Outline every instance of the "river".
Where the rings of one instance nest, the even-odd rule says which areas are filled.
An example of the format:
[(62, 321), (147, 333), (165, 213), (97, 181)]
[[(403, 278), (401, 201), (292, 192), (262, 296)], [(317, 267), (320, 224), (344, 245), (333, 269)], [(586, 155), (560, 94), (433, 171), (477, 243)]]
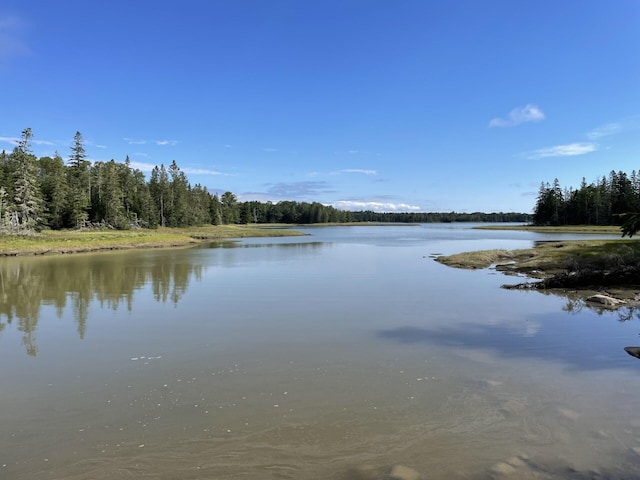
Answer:
[(640, 361), (624, 353), (624, 346), (640, 345), (638, 317), (634, 311), (597, 311), (562, 297), (539, 292), (503, 290), (501, 284), (523, 281), (491, 270), (458, 270), (434, 262), (433, 256), (481, 249), (530, 247), (537, 241), (584, 237), (519, 231), (477, 230), (465, 224), (427, 224), (423, 225), (305, 228), (306, 237), (247, 239), (190, 248), (0, 259), (0, 478), (19, 480), (150, 479), (382, 479), (392, 465), (404, 465), (428, 479), (470, 479), (503, 478), (534, 479), (640, 478)]

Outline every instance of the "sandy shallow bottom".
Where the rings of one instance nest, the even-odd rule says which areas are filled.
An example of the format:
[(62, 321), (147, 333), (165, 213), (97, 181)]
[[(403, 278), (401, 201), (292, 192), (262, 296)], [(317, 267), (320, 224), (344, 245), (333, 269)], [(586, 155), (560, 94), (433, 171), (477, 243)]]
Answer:
[[(640, 478), (640, 414), (635, 413), (632, 398), (612, 406), (611, 397), (618, 394), (624, 373), (558, 374), (556, 366), (529, 363), (525, 379), (516, 363), (507, 368), (485, 352), (464, 349), (444, 363), (438, 353), (406, 348), (391, 355), (376, 355), (364, 364), (338, 351), (327, 361), (326, 352), (302, 351), (235, 363), (204, 355), (201, 360), (165, 367), (162, 357), (135, 359), (127, 372), (105, 372), (100, 382), (80, 376), (66, 383), (42, 386), (31, 391), (31, 396), (8, 396), (2, 421), (0, 471), (4, 477), (18, 480), (146, 478), (163, 479), (318, 479), (383, 479), (392, 465), (405, 465), (429, 479), (533, 478)], [(594, 382), (602, 388), (593, 392)]]

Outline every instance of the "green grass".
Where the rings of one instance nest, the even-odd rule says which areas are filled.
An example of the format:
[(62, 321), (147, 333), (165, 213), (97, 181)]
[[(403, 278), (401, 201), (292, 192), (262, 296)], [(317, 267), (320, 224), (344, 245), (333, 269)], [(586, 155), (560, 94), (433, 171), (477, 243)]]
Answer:
[(550, 242), (539, 245), (531, 249), (523, 249), (510, 251), (502, 250), (491, 250), (470, 252), (438, 257), (437, 261), (452, 267), (465, 268), (485, 268), (497, 264), (506, 264), (508, 268), (501, 269), (526, 273), (537, 272), (549, 274), (558, 273), (564, 271), (575, 271), (591, 269), (608, 269), (625, 265), (634, 266), (640, 264), (640, 242), (635, 239), (617, 239), (613, 240), (585, 240)]
[(0, 236), (0, 255), (16, 255), (70, 253), (118, 249), (174, 247), (190, 245), (208, 240), (227, 239), (253, 237), (269, 237), (303, 235), (293, 230), (277, 229), (271, 229), (242, 225), (225, 225), (223, 226), (209, 226), (186, 228), (168, 228), (125, 230), (47, 231), (29, 236), (22, 236), (4, 235)]

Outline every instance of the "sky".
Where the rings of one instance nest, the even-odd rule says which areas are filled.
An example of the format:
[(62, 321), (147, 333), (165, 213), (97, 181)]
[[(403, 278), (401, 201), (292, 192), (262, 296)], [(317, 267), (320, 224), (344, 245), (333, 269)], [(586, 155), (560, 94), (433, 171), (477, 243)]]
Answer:
[(612, 171), (640, 170), (640, 0), (451, 0), (112, 0), (104, 3), (73, 0), (1, 0), (0, 5), (0, 149), (11, 150), (23, 129), (32, 128), (34, 155), (59, 155), (68, 160), (75, 133), (81, 131), (88, 160), (123, 162), (128, 155), (134, 167), (148, 174), (154, 166), (176, 161), (193, 186), (198, 183), (214, 192), (233, 191), (239, 200), (319, 202), (347, 210), (444, 212), (532, 212), (540, 184), (558, 179), (562, 187), (579, 187), (583, 176), (589, 184)]

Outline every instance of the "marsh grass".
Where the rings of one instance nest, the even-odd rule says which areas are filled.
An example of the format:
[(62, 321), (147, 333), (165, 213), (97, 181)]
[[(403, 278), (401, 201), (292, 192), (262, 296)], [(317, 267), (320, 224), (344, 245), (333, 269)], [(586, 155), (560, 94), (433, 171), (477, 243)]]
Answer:
[(446, 265), (459, 268), (487, 268), (495, 264), (497, 270), (508, 272), (523, 273), (534, 277), (543, 278), (557, 275), (570, 274), (574, 277), (594, 278), (594, 272), (605, 275), (613, 281), (617, 277), (623, 282), (635, 276), (629, 274), (640, 271), (640, 241), (633, 239), (565, 241), (544, 243), (533, 248), (509, 251), (503, 250), (493, 250), (470, 252), (435, 258), (437, 261)]
[(27, 236), (4, 235), (0, 236), (0, 255), (19, 255), (42, 254), (69, 253), (140, 248), (154, 248), (186, 246), (209, 240), (254, 237), (269, 237), (303, 235), (293, 230), (264, 228), (242, 225), (226, 225), (222, 226), (208, 226), (188, 228), (167, 228), (126, 230), (46, 231), (35, 235)]

